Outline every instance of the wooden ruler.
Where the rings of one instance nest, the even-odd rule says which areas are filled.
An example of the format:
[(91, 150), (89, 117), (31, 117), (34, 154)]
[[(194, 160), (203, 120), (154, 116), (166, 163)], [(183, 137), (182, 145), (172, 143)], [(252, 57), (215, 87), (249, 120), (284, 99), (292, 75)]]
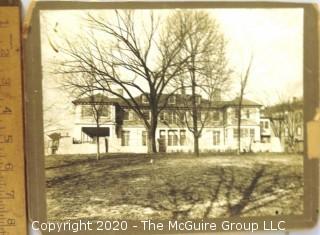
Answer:
[(18, 6), (0, 6), (0, 235), (27, 235), (26, 219), (25, 167), (23, 143), (23, 119), (22, 96), (22, 80), (21, 57), (20, 18), (20, 10)]

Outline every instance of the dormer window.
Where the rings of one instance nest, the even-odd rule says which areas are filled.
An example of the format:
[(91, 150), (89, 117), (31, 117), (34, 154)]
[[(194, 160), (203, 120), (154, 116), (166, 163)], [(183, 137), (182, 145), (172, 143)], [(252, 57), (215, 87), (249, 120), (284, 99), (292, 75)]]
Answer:
[(168, 100), (168, 104), (175, 104), (176, 102), (176, 96), (172, 95), (173, 96), (170, 96)]
[(149, 103), (147, 95), (146, 96), (145, 94), (141, 96), (142, 102), (144, 104), (148, 104)]

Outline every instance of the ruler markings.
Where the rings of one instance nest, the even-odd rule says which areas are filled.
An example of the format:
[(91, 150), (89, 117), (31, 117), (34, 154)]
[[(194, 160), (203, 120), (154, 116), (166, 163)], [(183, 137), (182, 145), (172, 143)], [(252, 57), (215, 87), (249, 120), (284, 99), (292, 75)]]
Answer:
[(21, 61), (20, 28), (20, 13), (18, 7), (0, 7), (0, 102), (0, 235), (27, 235), (26, 220), (25, 193), (24, 162), (23, 145), (23, 128), (22, 105), (22, 96)]

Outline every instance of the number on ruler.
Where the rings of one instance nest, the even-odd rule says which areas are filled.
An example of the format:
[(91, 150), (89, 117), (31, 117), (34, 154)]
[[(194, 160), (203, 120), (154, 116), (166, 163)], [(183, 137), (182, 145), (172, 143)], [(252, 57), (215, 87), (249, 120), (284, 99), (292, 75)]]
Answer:
[(11, 82), (10, 78), (6, 77), (0, 77), (0, 87), (5, 86), (10, 86)]
[(2, 162), (1, 164), (0, 162), (0, 167), (1, 165), (0, 171), (13, 171), (14, 166), (13, 165), (13, 164), (9, 162), (9, 163), (4, 164), (4, 167)]
[(13, 141), (12, 135), (0, 135), (0, 143), (12, 143)]
[(11, 163), (7, 163), (6, 165), (5, 163), (4, 169), (7, 171), (12, 171), (13, 169), (13, 164)]
[(8, 219), (7, 221), (7, 225), (14, 226), (16, 223), (15, 219)]
[(14, 199), (15, 197), (15, 191), (13, 190), (11, 191), (6, 193), (6, 194), (8, 197), (8, 199)]

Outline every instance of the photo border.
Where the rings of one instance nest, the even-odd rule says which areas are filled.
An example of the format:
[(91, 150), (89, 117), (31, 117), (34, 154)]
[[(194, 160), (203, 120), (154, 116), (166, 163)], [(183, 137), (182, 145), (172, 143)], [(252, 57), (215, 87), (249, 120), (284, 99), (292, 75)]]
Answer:
[[(308, 3), (268, 2), (228, 2), (196, 1), (184, 2), (180, 1), (170, 2), (163, 1), (151, 2), (138, 1), (122, 2), (92, 2), (56, 1), (42, 1), (36, 2), (32, 10), (32, 15), (26, 38), (24, 42), (24, 84), (25, 102), (24, 106), (25, 118), (25, 148), (27, 168), (27, 182), (28, 210), (30, 222), (35, 221), (46, 222), (47, 218), (44, 153), (43, 126), (42, 93), (42, 77), (40, 27), (40, 19), (39, 15), (41, 10), (60, 10), (103, 9), (148, 9), (155, 8), (159, 9), (182, 8), (260, 8), (264, 9), (273, 8), (302, 8), (304, 11), (304, 38), (303, 67), (304, 129), (304, 215), (284, 216), (280, 215), (256, 217), (215, 218), (207, 220), (218, 224), (225, 220), (244, 223), (256, 221), (260, 224), (264, 221), (271, 221), (275, 224), (282, 220), (286, 221), (286, 228), (290, 230), (311, 227), (315, 225), (319, 216), (318, 212), (319, 184), (319, 160), (315, 159), (311, 160), (305, 155), (308, 151), (307, 146), (307, 132), (306, 123), (314, 119), (319, 102), (319, 7), (315, 4)], [(88, 232), (78, 232), (79, 235), (90, 234), (108, 234), (108, 232), (86, 231)], [(137, 232), (146, 234), (151, 232), (141, 230), (130, 230), (122, 234), (136, 233)], [(74, 234), (71, 230), (62, 234)], [(179, 232), (165, 231), (167, 233), (177, 233)], [(162, 222), (155, 219), (154, 222)], [(192, 220), (198, 222), (201, 220)]]

